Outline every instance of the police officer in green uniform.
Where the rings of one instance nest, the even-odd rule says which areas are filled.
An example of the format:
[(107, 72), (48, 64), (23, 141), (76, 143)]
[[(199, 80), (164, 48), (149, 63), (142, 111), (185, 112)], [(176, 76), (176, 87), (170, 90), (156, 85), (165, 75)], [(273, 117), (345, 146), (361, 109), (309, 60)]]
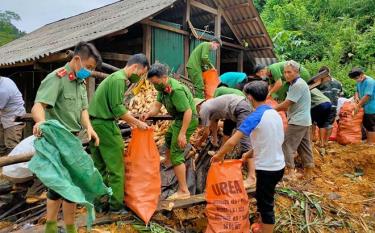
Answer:
[[(88, 78), (93, 70), (101, 63), (101, 58), (99, 52), (91, 43), (81, 42), (75, 47), (73, 59), (63, 67), (51, 72), (42, 82), (38, 90), (34, 105), (32, 109), (32, 114), (33, 118), (36, 123), (33, 129), (33, 134), (38, 137), (43, 136), (39, 126), (44, 122), (52, 119), (57, 120), (75, 135), (82, 129), (82, 125), (86, 129), (88, 137), (95, 140), (95, 145), (99, 145), (99, 139), (90, 122), (89, 115), (87, 110), (88, 106), (87, 94), (84, 79)], [(67, 233), (77, 233), (74, 223), (76, 204), (63, 199), (60, 195), (52, 190), (49, 190), (47, 196), (47, 212), (46, 233), (57, 233), (57, 216), (62, 203)]]
[[(271, 96), (276, 99), (280, 101), (281, 101), (285, 100), (286, 96), (289, 86), (288, 82), (286, 82), (284, 74), (284, 69), (286, 62), (287, 61), (276, 63), (275, 63), (267, 67), (267, 75), (272, 86), (272, 87), (269, 92), (268, 96)], [(300, 68), (300, 74), (301, 78), (305, 80), (307, 82), (310, 78), (310, 74), (307, 69), (302, 66)]]
[(193, 82), (195, 93), (194, 97), (199, 98), (204, 98), (204, 84), (202, 74), (203, 71), (214, 68), (209, 59), (209, 55), (210, 51), (214, 51), (218, 49), (222, 44), (221, 38), (215, 38), (210, 42), (203, 42), (196, 47), (191, 53), (186, 66), (188, 74), (188, 78)]
[(154, 86), (158, 92), (157, 100), (153, 105), (148, 113), (142, 115), (141, 119), (145, 120), (150, 117), (157, 115), (164, 104), (169, 114), (173, 116), (175, 120), (169, 128), (165, 136), (165, 142), (168, 149), (166, 153), (167, 161), (171, 163), (174, 167), (174, 171), (178, 181), (179, 186), (177, 192), (173, 194), (168, 198), (169, 200), (190, 198), (190, 194), (186, 180), (186, 171), (184, 153), (184, 149), (198, 125), (198, 116), (194, 104), (193, 97), (189, 89), (178, 81), (167, 76), (167, 68), (162, 64), (158, 63), (153, 65), (148, 73), (148, 78)]
[(240, 96), (246, 97), (244, 93), (241, 91), (237, 89), (224, 86), (220, 86), (220, 84), (216, 89), (214, 93), (214, 98), (224, 95), (233, 94)]
[[(124, 105), (124, 95), (127, 88), (126, 81), (128, 80), (132, 83), (137, 83), (140, 79), (147, 71), (149, 67), (149, 62), (144, 54), (136, 54), (131, 57), (127, 63), (126, 67), (108, 76), (98, 87), (92, 101), (89, 106), (89, 113), (93, 127), (101, 139), (101, 144), (97, 147), (91, 143), (90, 148), (95, 165), (102, 175), (106, 184), (112, 188), (113, 194), (109, 202), (109, 210), (113, 213), (126, 213), (123, 202), (124, 198), (124, 170), (123, 155), (124, 145), (122, 136), (119, 128), (117, 124), (117, 120), (121, 119), (133, 126), (143, 129), (149, 128), (147, 124), (134, 118)], [(105, 211), (105, 204), (101, 205), (97, 204), (97, 211)]]

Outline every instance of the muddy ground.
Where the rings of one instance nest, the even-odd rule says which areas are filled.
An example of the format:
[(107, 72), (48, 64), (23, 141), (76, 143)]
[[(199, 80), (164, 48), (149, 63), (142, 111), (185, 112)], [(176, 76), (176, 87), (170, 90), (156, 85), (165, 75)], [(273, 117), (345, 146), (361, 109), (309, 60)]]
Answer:
[[(310, 180), (301, 180), (297, 182), (291, 182), (283, 181), (280, 185), (280, 190), (276, 196), (276, 232), (375, 232), (375, 146), (355, 145), (342, 146), (335, 143), (331, 143), (326, 155), (322, 157), (316, 150), (314, 154), (316, 167), (314, 171), (314, 178)], [(186, 209), (174, 210), (168, 213), (158, 213), (152, 218), (153, 223), (158, 223), (161, 227), (143, 232), (173, 232), (172, 229), (177, 232), (204, 232), (207, 222), (204, 211), (205, 206), (201, 205)], [(137, 232), (130, 222), (119, 222), (108, 225), (96, 226), (94, 232), (109, 232), (114, 233)], [(252, 216), (256, 210), (255, 199), (251, 198), (249, 209)], [(85, 229), (80, 229), (80, 232), (85, 232)], [(159, 229), (163, 227), (164, 231)]]

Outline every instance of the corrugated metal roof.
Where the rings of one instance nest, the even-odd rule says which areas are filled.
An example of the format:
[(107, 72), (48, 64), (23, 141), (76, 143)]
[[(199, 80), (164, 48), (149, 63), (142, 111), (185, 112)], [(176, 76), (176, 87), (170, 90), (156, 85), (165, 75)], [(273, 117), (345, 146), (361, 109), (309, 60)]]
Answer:
[(39, 59), (54, 53), (73, 47), (78, 41), (90, 41), (98, 38), (124, 29), (162, 10), (178, 0), (124, 0), (68, 18), (46, 25), (20, 38), (0, 47), (0, 66), (14, 64), (18, 62), (24, 62)]
[(253, 58), (258, 58), (267, 64), (272, 63), (276, 61), (276, 56), (273, 50), (273, 44), (265, 27), (256, 9), (251, 0), (203, 0), (208, 2), (212, 1), (217, 4), (217, 6), (222, 8), (224, 16), (228, 19), (227, 23), (232, 25), (232, 29), (235, 34), (239, 37), (238, 39), (242, 41), (246, 41), (249, 45), (250, 50), (248, 53), (249, 56)]

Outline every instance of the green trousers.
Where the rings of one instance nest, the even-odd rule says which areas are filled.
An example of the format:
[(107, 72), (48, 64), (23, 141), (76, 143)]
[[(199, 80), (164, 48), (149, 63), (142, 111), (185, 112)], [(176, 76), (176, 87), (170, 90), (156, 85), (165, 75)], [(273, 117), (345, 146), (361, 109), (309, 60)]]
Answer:
[[(180, 148), (178, 144), (178, 137), (180, 130), (182, 126), (182, 120), (175, 120), (169, 128), (165, 136), (166, 147), (170, 149), (170, 159), (171, 163), (173, 166), (177, 166), (185, 162), (184, 153), (184, 148)], [(186, 139), (188, 143), (192, 134), (193, 134), (197, 127), (199, 123), (198, 119), (196, 118), (192, 119), (186, 133)]]
[(121, 133), (115, 121), (109, 121), (97, 119), (92, 120), (92, 126), (98, 135), (100, 140), (100, 144), (98, 148), (92, 143), (90, 143), (90, 149), (94, 163), (97, 168), (101, 174), (106, 185), (112, 188), (113, 194), (110, 199), (109, 203), (111, 209), (116, 210), (120, 209), (124, 207), (124, 166), (123, 157), (124, 145)]
[(201, 69), (193, 68), (187, 68), (188, 76), (188, 78), (192, 81), (194, 88), (194, 97), (203, 99), (205, 98), (204, 89), (204, 83), (202, 75), (202, 71)]

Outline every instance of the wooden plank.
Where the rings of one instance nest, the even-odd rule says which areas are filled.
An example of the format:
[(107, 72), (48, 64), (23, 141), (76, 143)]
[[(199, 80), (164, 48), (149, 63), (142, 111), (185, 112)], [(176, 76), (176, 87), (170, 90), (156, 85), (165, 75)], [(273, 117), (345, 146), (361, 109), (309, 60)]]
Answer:
[(224, 11), (228, 11), (241, 8), (248, 7), (250, 6), (250, 3), (247, 2), (247, 3), (236, 4), (228, 7), (223, 8)]
[[(241, 36), (240, 35), (232, 23), (229, 17), (228, 16), (227, 12), (223, 12), (223, 14), (222, 15), (226, 22), (229, 27), (234, 34), (236, 38), (240, 45), (241, 44), (242, 44)], [(216, 5), (219, 6), (221, 5), (216, 1), (218, 0), (213, 0)]]
[[(188, 76), (186, 67), (185, 66), (188, 62), (188, 61), (190, 54), (190, 40), (188, 36), (184, 36), (184, 68), (183, 66), (184, 72), (183, 71), (185, 77), (187, 77)], [(190, 0), (187, 0), (186, 3), (185, 8), (185, 12), (183, 22), (183, 30), (186, 31), (187, 31), (189, 27), (188, 22), (190, 19), (191, 11)]]
[(262, 47), (260, 48), (253, 48), (247, 49), (250, 51), (254, 51), (267, 50), (268, 49), (273, 50), (273, 47)]
[(195, 0), (191, 0), (190, 5), (191, 3), (191, 6), (195, 7), (210, 13), (216, 15), (218, 14), (218, 10)]
[(151, 63), (151, 53), (152, 39), (151, 26), (148, 24), (144, 24), (143, 27), (143, 52), (146, 56), (150, 63)]
[(101, 52), (102, 58), (109, 60), (124, 61), (128, 61), (130, 59), (131, 55), (127, 54), (116, 53), (110, 52), (102, 52), (102, 54)]
[(242, 24), (255, 21), (258, 21), (258, 17), (254, 17), (252, 18), (251, 18), (240, 20), (233, 22), (234, 25)]
[[(176, 209), (187, 208), (196, 205), (205, 204), (206, 202), (204, 194), (197, 194), (199, 195), (194, 195), (187, 199), (182, 200), (168, 201), (166, 200), (160, 201), (158, 206), (157, 211), (165, 210), (169, 210)], [(250, 188), (246, 190), (247, 194), (253, 196), (255, 193), (255, 188)]]
[(222, 63), (224, 64), (229, 63), (237, 63), (238, 59), (239, 58), (224, 58), (226, 59), (222, 59), (221, 62)]
[[(215, 35), (217, 38), (221, 38), (221, 25), (222, 13), (222, 9), (219, 8), (218, 10), (218, 14), (215, 17)], [(220, 46), (217, 50), (216, 57), (216, 69), (219, 75), (220, 73), (221, 55), (221, 49)]]
[(243, 72), (244, 64), (244, 51), (240, 51), (238, 56), (237, 65), (237, 69), (239, 72)]
[(255, 35), (251, 35), (244, 37), (247, 39), (251, 39), (265, 37), (266, 35), (262, 33), (262, 34)]
[(190, 35), (189, 32), (176, 28), (167, 25), (161, 24), (147, 19), (142, 21), (141, 22), (141, 23), (147, 25), (158, 28), (173, 32), (178, 33), (180, 34), (189, 36)]
[(243, 50), (247, 50), (247, 48), (246, 48), (241, 45), (228, 42), (224, 41), (223, 42), (223, 46), (225, 46), (238, 49)]
[(95, 78), (93, 78), (91, 77), (87, 79), (87, 96), (89, 103), (90, 103), (94, 95), (95, 89)]

